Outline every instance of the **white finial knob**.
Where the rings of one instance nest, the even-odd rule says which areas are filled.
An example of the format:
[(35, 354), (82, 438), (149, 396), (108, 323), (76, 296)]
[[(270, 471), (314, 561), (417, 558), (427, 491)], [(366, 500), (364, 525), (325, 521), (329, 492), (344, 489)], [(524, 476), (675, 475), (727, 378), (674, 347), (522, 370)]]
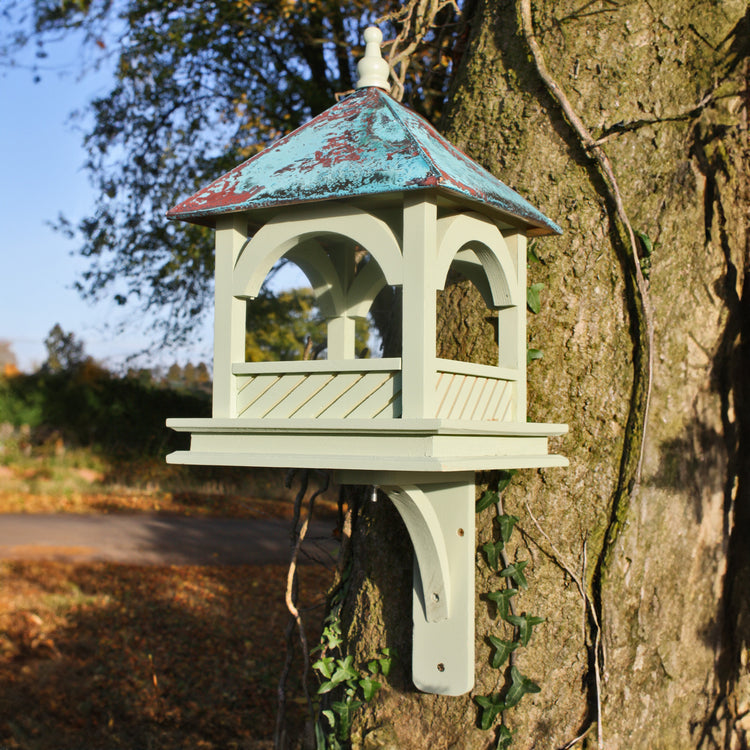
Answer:
[(389, 80), (389, 64), (381, 57), (380, 45), (382, 41), (382, 33), (377, 27), (371, 26), (364, 31), (364, 39), (366, 43), (365, 55), (357, 64), (359, 79), (356, 85), (357, 90), (364, 87), (377, 87), (390, 92)]

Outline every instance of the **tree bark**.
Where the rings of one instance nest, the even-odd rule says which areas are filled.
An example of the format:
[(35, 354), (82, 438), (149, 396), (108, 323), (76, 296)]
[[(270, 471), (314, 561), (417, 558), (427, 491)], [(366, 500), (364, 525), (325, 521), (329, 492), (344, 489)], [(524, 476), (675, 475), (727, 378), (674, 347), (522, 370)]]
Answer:
[[(448, 138), (564, 227), (563, 237), (539, 239), (535, 249), (542, 262), (529, 267), (529, 283), (544, 282), (541, 312), (529, 316), (529, 346), (543, 351), (543, 358), (529, 365), (529, 411), (532, 421), (569, 423), (571, 433), (552, 447), (570, 458), (570, 468), (520, 471), (504, 495), (505, 511), (521, 518), (510, 556), (528, 560), (529, 590), (518, 596), (519, 609), (547, 618), (516, 658), (517, 667), (542, 687), (503, 715), (517, 748), (562, 748), (588, 730), (583, 746), (609, 749), (748, 747), (750, 608), (750, 261), (747, 109), (750, 24), (745, 2), (731, 0), (635, 0), (631, 3), (534, 0), (530, 28), (524, 29), (520, 0), (483, 0), (473, 10), (471, 37), (450, 100), (445, 131)], [(345, 609), (349, 648), (362, 663), (388, 645), (398, 654), (387, 685), (357, 718), (353, 738), (354, 747), (470, 750), (494, 746), (494, 731), (480, 731), (472, 695), (456, 698), (419, 694), (410, 683), (412, 551), (396, 510), (383, 498), (363, 505), (355, 528), (350, 593)], [(498, 691), (498, 670), (491, 668), (487, 634), (498, 632), (498, 619), (482, 594), (497, 587), (496, 577), (477, 553), (475, 696)], [(469, 302), (456, 288), (444, 296), (441, 353), (458, 359), (491, 357), (475, 337), (460, 333), (471, 306), (479, 324), (492, 331), (478, 294)], [(611, 163), (616, 189), (560, 99), (560, 92)], [(478, 516), (477, 546), (492, 538), (492, 511)], [(640, 237), (636, 258), (616, 200), (619, 191), (625, 218)], [(583, 580), (597, 617), (588, 612), (572, 576)], [(528, 37), (534, 33), (548, 73), (546, 81)]]

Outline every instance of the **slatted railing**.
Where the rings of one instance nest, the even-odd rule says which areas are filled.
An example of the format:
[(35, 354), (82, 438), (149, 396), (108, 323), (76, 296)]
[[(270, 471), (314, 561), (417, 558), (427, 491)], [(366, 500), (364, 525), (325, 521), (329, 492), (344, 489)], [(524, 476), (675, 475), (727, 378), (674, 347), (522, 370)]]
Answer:
[(517, 371), (497, 367), (447, 360), (437, 359), (436, 408), (435, 417), (443, 419), (479, 421), (510, 421), (515, 418), (514, 407), (517, 390), (515, 383), (519, 377)]
[[(382, 359), (334, 361), (323, 360), (284, 362), (243, 363), (232, 366), (237, 389), (237, 418), (315, 419), (392, 419), (401, 417), (401, 360), (396, 358)], [(438, 359), (437, 364), (434, 417), (442, 419), (473, 421), (511, 421), (515, 419), (516, 371), (495, 367)]]
[(401, 416), (401, 359), (382, 359), (341, 361), (316, 360), (310, 361), (247, 363), (234, 365), (233, 370), (237, 385), (237, 416), (245, 418), (268, 418), (291, 419), (295, 418), (354, 419), (397, 418)]

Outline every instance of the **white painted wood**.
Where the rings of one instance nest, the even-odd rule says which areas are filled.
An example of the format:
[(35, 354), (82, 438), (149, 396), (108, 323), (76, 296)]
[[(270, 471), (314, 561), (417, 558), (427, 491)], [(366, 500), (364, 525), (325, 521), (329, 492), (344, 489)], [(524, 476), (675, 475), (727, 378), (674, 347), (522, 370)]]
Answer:
[(365, 87), (377, 87), (387, 91), (391, 90), (388, 82), (390, 71), (389, 64), (382, 58), (380, 47), (382, 40), (382, 33), (379, 28), (372, 26), (364, 30), (364, 37), (366, 44), (364, 57), (357, 62), (358, 80), (355, 87), (359, 89)]
[(245, 360), (245, 303), (232, 295), (233, 269), (247, 241), (247, 219), (242, 213), (218, 217), (215, 241), (215, 291), (213, 392), (212, 413), (214, 417), (233, 417), (237, 415), (236, 400), (237, 393), (231, 371), (232, 363)]
[(437, 209), (435, 196), (416, 192), (405, 194), (404, 203), (403, 274), (402, 389), (403, 418), (424, 418), (434, 415), (436, 323), (436, 289), (434, 273), (436, 263), (437, 241), (436, 233)]

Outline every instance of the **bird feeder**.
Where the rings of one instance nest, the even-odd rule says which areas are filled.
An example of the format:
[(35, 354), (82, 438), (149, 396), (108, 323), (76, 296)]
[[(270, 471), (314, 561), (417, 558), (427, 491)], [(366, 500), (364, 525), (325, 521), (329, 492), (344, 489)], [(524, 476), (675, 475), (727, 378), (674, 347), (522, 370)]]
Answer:
[[(564, 466), (565, 458), (548, 454), (548, 438), (568, 431), (565, 425), (528, 423), (526, 417), (526, 245), (528, 236), (560, 233), (560, 228), (508, 187), (446, 141), (426, 121), (388, 96), (388, 66), (380, 55), (381, 31), (369, 28), (357, 91), (168, 211), (168, 217), (216, 228), (214, 373), (212, 418), (168, 419), (168, 427), (191, 435), (190, 448), (167, 456), (170, 463), (231, 466), (333, 469), (338, 483), (376, 485), (389, 496), (402, 517), (415, 549), (412, 678), (419, 690), (456, 696), (472, 689), (474, 677), (475, 471)], [(283, 258), (295, 263), (309, 279), (318, 307), (327, 320), (327, 359), (310, 361), (246, 362), (245, 354), (246, 312), (273, 266)], [(436, 296), (453, 268), (473, 282), (497, 317), (499, 357), (496, 366), (448, 360), (436, 357)], [(387, 285), (402, 288), (402, 356), (363, 360), (355, 358), (355, 319), (366, 317), (377, 295)]]

